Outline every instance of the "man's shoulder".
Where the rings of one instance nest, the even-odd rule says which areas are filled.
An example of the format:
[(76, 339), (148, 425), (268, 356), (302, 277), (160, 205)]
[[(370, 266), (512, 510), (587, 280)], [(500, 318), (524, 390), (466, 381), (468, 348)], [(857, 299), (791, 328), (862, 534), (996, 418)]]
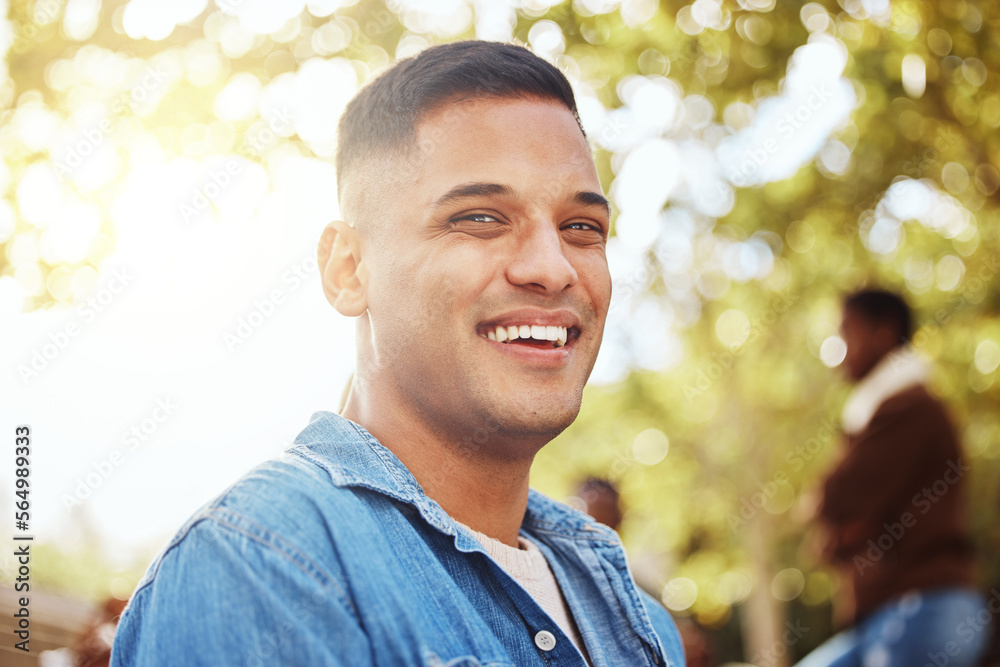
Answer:
[(928, 406), (942, 406), (941, 401), (932, 394), (924, 384), (915, 384), (887, 398), (880, 407), (882, 409), (905, 409), (924, 408)]
[(309, 517), (314, 517), (349, 503), (349, 490), (334, 484), (327, 471), (292, 449), (276, 458), (263, 462), (245, 474), (192, 517), (191, 523), (201, 518), (221, 519), (239, 516), (262, 526), (288, 525), (293, 517), (299, 522)]
[(676, 623), (661, 603), (656, 600), (644, 590), (637, 588), (649, 616), (653, 628), (660, 640), (665, 654), (669, 660), (667, 667), (681, 667), (685, 664), (682, 641)]
[(942, 401), (931, 393), (925, 385), (917, 384), (895, 394), (886, 399), (879, 407), (873, 416), (872, 420), (881, 419), (904, 420), (908, 422), (948, 424), (949, 420), (947, 408)]
[(140, 587), (156, 575), (165, 557), (179, 550), (180, 546), (195, 539), (195, 532), (202, 539), (219, 539), (224, 536), (238, 534), (249, 537), (261, 545), (273, 544), (294, 525), (296, 532), (304, 532), (308, 525), (322, 520), (322, 515), (335, 511), (337, 506), (349, 504), (346, 497), (318, 467), (294, 453), (286, 453), (279, 457), (259, 464), (195, 512), (176, 532), (149, 569)]
[(326, 433), (319, 437), (303, 438), (302, 434), (315, 434), (316, 418), (283, 455), (257, 465), (196, 511), (177, 531), (150, 567), (138, 588), (148, 585), (159, 574), (165, 560), (184, 561), (185, 567), (196, 567), (205, 542), (224, 542), (239, 544), (240, 548), (280, 553), (293, 560), (301, 560), (300, 554), (329, 554), (330, 541), (340, 532), (360, 533), (375, 521), (374, 510), (358, 493), (358, 480), (363, 477), (363, 467), (356, 462), (344, 461), (335, 454), (337, 449), (364, 448), (364, 444), (351, 434)]
[(246, 653), (248, 664), (259, 655), (296, 654), (296, 664), (327, 664), (329, 646), (291, 639), (299, 627), (316, 626), (303, 637), (321, 627), (325, 632), (344, 636), (346, 644), (352, 643), (363, 653), (363, 637), (355, 627), (358, 612), (344, 582), (344, 571), (331, 544), (330, 522), (336, 520), (353, 527), (364, 523), (363, 511), (349, 489), (336, 487), (322, 469), (292, 452), (259, 465), (195, 513), (160, 552), (133, 593), (119, 626), (113, 652), (113, 664), (171, 664), (175, 654), (191, 655), (190, 664), (225, 664), (235, 655)]
[(364, 429), (334, 413), (317, 412), (288, 449), (280, 456), (262, 463), (248, 472), (201, 510), (200, 515), (213, 517), (238, 515), (263, 526), (295, 526), (309, 520), (332, 516), (346, 518), (366, 509), (365, 504), (358, 502), (356, 489), (366, 487), (394, 497), (404, 496), (397, 489), (397, 480), (386, 472), (388, 466), (377, 450), (381, 448)]

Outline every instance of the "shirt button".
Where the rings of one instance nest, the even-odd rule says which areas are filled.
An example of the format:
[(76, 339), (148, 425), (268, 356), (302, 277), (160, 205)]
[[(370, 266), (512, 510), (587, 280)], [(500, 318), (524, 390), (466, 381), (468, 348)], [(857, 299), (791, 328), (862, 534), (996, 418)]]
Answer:
[(542, 630), (535, 635), (534, 640), (537, 647), (542, 650), (547, 652), (553, 650), (556, 644), (556, 638), (551, 632)]

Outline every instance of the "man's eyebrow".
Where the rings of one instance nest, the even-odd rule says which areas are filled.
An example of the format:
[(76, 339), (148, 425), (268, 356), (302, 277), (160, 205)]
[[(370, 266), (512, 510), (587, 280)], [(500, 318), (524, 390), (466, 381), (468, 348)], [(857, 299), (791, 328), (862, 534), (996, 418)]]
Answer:
[[(504, 197), (515, 197), (516, 193), (512, 187), (503, 184), (479, 182), (473, 182), (456, 186), (441, 196), (435, 203), (435, 208), (467, 198), (499, 196)], [(610, 203), (608, 199), (599, 193), (588, 191), (580, 191), (573, 195), (572, 200), (577, 204), (590, 207), (600, 207), (610, 214)]]
[(581, 205), (601, 207), (610, 215), (610, 203), (608, 199), (599, 193), (587, 191), (582, 191), (575, 194), (573, 198), (575, 202)]
[(512, 187), (506, 185), (493, 183), (475, 182), (458, 185), (454, 187), (439, 198), (435, 204), (435, 208), (467, 198), (496, 196), (513, 197), (515, 193)]

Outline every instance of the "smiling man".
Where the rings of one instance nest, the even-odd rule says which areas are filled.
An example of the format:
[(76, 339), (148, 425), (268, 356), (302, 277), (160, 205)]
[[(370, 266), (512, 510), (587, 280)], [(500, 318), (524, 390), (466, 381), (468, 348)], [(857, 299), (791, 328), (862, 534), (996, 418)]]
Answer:
[(324, 292), (338, 313), (356, 318), (357, 366), (343, 415), (318, 411), (283, 458), (263, 464), (193, 516), (151, 567), (123, 615), (113, 653), (114, 665), (183, 664), (381, 665), (683, 665), (678, 633), (666, 610), (635, 586), (619, 538), (610, 528), (529, 488), (529, 471), (536, 452), (575, 420), (601, 341), (612, 289), (605, 250), (610, 214), (569, 86), (559, 70), (519, 46), (483, 42), (462, 42), (431, 48), (392, 67), (359, 93), (341, 117), (337, 169), (342, 216), (324, 230), (318, 252)]

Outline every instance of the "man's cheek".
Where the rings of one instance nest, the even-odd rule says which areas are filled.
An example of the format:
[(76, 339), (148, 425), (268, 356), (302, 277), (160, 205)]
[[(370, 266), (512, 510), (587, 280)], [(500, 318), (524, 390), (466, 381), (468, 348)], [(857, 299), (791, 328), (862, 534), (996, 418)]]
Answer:
[(603, 322), (610, 308), (613, 289), (613, 282), (610, 275), (606, 261), (595, 267), (594, 274), (592, 281), (595, 286), (593, 290), (594, 298), (594, 306), (599, 318)]

